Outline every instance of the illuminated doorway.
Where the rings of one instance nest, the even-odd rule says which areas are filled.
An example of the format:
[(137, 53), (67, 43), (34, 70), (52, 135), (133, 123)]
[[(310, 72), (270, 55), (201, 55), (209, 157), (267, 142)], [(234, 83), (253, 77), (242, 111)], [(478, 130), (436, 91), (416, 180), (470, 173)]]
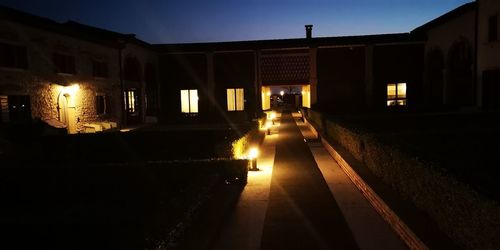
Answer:
[(140, 123), (141, 122), (140, 111), (140, 101), (138, 93), (139, 92), (135, 89), (130, 89), (124, 92), (124, 101), (126, 114), (127, 124), (131, 125)]
[(70, 94), (66, 93), (61, 93), (59, 96), (58, 101), (59, 121), (66, 125), (67, 131), (70, 134), (74, 134), (77, 132), (76, 129), (76, 125), (75, 106), (73, 98)]
[(266, 86), (262, 86), (261, 91), (262, 106), (262, 110), (266, 110), (284, 108), (293, 108), (297, 109), (303, 107), (311, 108), (311, 88), (309, 84), (305, 85), (288, 85)]

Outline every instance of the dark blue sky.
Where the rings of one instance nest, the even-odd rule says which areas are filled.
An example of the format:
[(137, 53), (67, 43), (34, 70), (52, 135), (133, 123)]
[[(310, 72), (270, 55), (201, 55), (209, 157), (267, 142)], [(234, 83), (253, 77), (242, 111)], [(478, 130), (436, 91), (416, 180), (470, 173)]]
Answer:
[(3, 5), (59, 21), (73, 20), (86, 24), (119, 32), (136, 34), (140, 39), (152, 43), (173, 43), (244, 40), (275, 39), (304, 37), (304, 24), (314, 24), (313, 36), (335, 36), (369, 34), (403, 32), (407, 32), (471, 0), (311, 0), (307, 1), (289, 0), (182, 0), (175, 1), (167, 0), (98, 0), (75, 1), (71, 0), (0, 0)]

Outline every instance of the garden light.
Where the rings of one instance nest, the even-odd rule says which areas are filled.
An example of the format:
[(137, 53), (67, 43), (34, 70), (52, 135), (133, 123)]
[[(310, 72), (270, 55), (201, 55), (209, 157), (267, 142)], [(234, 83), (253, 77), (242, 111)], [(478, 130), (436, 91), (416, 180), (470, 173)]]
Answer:
[(254, 171), (258, 171), (259, 169), (257, 167), (257, 156), (259, 155), (259, 151), (258, 148), (254, 147), (251, 147), (248, 153), (248, 159), (250, 159), (250, 169), (248, 170)]
[(250, 149), (248, 154), (248, 158), (251, 159), (253, 159), (257, 157), (259, 153), (259, 152), (258, 148), (254, 147)]
[(270, 118), (271, 120), (273, 125), (274, 125), (274, 121), (276, 118), (276, 114), (277, 113), (273, 112), (270, 114)]

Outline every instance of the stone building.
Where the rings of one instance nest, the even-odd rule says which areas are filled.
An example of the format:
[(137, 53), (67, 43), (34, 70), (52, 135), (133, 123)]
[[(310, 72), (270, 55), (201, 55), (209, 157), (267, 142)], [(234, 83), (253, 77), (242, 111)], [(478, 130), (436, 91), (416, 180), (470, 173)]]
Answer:
[[(69, 133), (102, 131), (124, 124), (138, 123), (145, 120), (146, 115), (155, 115), (157, 99), (156, 92), (156, 56), (147, 44), (130, 35), (121, 34), (87, 26), (73, 22), (60, 23), (7, 8), (0, 8), (0, 43), (2, 55), (0, 63), (0, 97), (3, 122), (14, 122), (34, 118), (38, 118), (53, 126), (66, 128)], [(150, 107), (146, 108), (146, 90), (153, 91), (150, 95)], [(122, 92), (128, 97), (123, 99)], [(122, 109), (126, 104), (128, 109)]]
[(500, 110), (500, 16), (500, 1), (494, 0), (479, 0), (478, 3), (477, 32), (477, 80), (479, 89), (478, 94), (478, 104), (485, 108), (487, 110)]
[(211, 124), (236, 124), (250, 121), (279, 101), (285, 101), (296, 106), (313, 107), (333, 113), (353, 113), (491, 109), (500, 109), (498, 21), (499, 3), (494, 0), (481, 0), (463, 5), (407, 33), (338, 37), (312, 37), (312, 25), (307, 25), (305, 38), (271, 40), (182, 44), (148, 44), (129, 34), (122, 34), (72, 22), (59, 23), (7, 8), (1, 8), (0, 31), (0, 47), (2, 54), (0, 69), (0, 98), (2, 110), (2, 121), (14, 121), (32, 118), (39, 118), (54, 126), (66, 127), (70, 133), (99, 131), (113, 126), (131, 126), (145, 122)]
[(425, 52), (424, 95), (426, 100), (426, 104), (430, 109), (441, 108), (470, 108), (476, 106), (476, 96), (477, 86), (475, 80), (475, 73), (474, 68), (476, 61), (475, 53), (476, 48), (475, 27), (476, 10), (477, 6), (476, 2), (472, 2), (461, 6), (415, 29), (412, 33), (419, 33), (426, 37)]
[[(158, 45), (154, 46), (159, 54), (160, 79), (163, 85), (161, 94), (163, 98), (161, 120), (168, 122), (225, 122), (238, 123), (254, 118), (259, 111), (269, 109), (270, 88), (280, 88), (285, 90), (296, 87), (301, 89), (302, 105), (307, 107), (314, 106), (336, 112), (358, 112), (377, 111), (405, 106), (410, 108), (419, 107), (422, 78), (424, 41), (410, 33), (381, 35), (317, 38), (310, 37), (295, 39), (233, 42), (190, 44)], [(236, 103), (241, 102), (241, 109), (232, 109), (232, 94), (234, 90), (243, 92), (241, 99), (236, 96)], [(387, 99), (388, 88), (395, 92)], [(190, 92), (183, 98), (183, 91)], [(396, 91), (396, 86), (400, 86), (400, 92)]]

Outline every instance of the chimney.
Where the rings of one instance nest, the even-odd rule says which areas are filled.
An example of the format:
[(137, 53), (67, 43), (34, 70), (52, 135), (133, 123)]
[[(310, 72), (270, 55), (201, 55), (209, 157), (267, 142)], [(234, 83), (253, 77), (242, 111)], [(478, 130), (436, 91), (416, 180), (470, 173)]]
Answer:
[(305, 25), (306, 33), (306, 38), (310, 39), (311, 37), (312, 39), (312, 29), (313, 25)]

